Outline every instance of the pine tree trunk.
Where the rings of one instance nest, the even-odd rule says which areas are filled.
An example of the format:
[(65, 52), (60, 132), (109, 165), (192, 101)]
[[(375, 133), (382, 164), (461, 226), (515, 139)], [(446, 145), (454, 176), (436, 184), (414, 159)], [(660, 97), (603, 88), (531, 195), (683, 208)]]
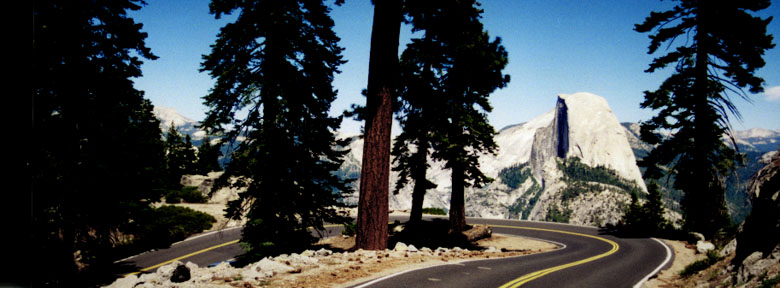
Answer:
[(709, 53), (713, 44), (707, 34), (708, 28), (706, 24), (712, 20), (705, 19), (708, 15), (706, 4), (701, 4), (697, 19), (697, 33), (695, 37), (697, 48), (694, 71), (695, 75), (693, 96), (694, 106), (693, 110), (694, 120), (692, 159), (694, 168), (689, 174), (693, 180), (685, 193), (685, 204), (689, 207), (684, 207), (687, 226), (698, 230), (708, 236), (713, 235), (725, 223), (721, 223), (726, 218), (728, 213), (725, 209), (725, 189), (717, 178), (717, 174), (712, 171), (718, 163), (716, 159), (710, 159), (709, 155), (717, 149), (715, 141), (720, 141), (720, 135), (713, 136), (712, 128), (716, 126), (716, 116), (709, 103)]
[(422, 212), (424, 201), (424, 197), (428, 188), (427, 173), (427, 158), (428, 152), (427, 137), (421, 137), (418, 141), (417, 150), (413, 156), (414, 166), (416, 168), (412, 169), (414, 185), (412, 196), (412, 205), (410, 214), (409, 223), (411, 225), (419, 224), (422, 219)]
[(394, 97), (398, 71), (398, 49), (401, 15), (400, 0), (376, 0), (372, 32), (366, 114), (363, 157), (362, 164), (356, 237), (356, 248), (368, 250), (378, 250), (387, 248), (389, 174), (390, 164), (390, 148), (392, 117), (392, 97)]
[(410, 214), (409, 223), (411, 225), (419, 224), (422, 220), (422, 212), (426, 190), (422, 183), (416, 183), (413, 190), (412, 199), (412, 205)]
[(459, 232), (464, 231), (466, 226), (465, 211), (465, 170), (459, 165), (455, 165), (452, 169), (452, 185), (451, 204), (449, 213), (450, 231), (453, 232)]

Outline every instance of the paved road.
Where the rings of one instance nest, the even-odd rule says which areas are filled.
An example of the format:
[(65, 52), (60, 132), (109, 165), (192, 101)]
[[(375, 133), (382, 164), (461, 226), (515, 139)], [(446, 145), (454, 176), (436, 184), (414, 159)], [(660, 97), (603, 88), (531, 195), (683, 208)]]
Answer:
[(539, 222), (475, 219), (468, 219), (471, 224), (492, 224), (494, 233), (509, 234), (548, 240), (564, 244), (565, 248), (554, 251), (517, 257), (474, 261), (438, 266), (404, 273), (376, 281), (368, 282), (355, 287), (500, 287), (504, 285), (520, 284), (524, 287), (632, 287), (653, 271), (667, 259), (667, 251), (664, 245), (652, 239), (643, 238), (627, 239), (600, 234), (598, 229), (587, 227)]
[[(195, 236), (174, 244), (168, 248), (151, 251), (121, 260), (116, 263), (127, 268), (122, 270), (127, 273), (132, 272), (153, 272), (159, 267), (177, 260), (184, 262), (190, 261), (202, 267), (232, 259), (243, 253), (243, 248), (237, 243), (241, 235), (241, 231), (240, 227), (234, 227)], [(322, 236), (325, 237), (339, 235), (342, 228), (340, 225), (337, 227), (327, 227)]]
[[(488, 224), (493, 226), (494, 233), (509, 234), (548, 240), (566, 245), (563, 249), (518, 257), (475, 261), (444, 265), (408, 272), (381, 280), (364, 283), (365, 287), (498, 287), (507, 284), (520, 284), (524, 287), (632, 287), (653, 271), (667, 259), (666, 247), (653, 239), (641, 238), (620, 238), (600, 234), (598, 229), (594, 228), (554, 223), (468, 218), (470, 224)], [(150, 272), (172, 260), (189, 261), (204, 266), (236, 257), (243, 251), (236, 242), (240, 237), (240, 229), (233, 228), (199, 236), (174, 244), (170, 248), (146, 253), (124, 260), (123, 264), (136, 266), (138, 270)], [(340, 227), (327, 228), (326, 236), (340, 234)]]

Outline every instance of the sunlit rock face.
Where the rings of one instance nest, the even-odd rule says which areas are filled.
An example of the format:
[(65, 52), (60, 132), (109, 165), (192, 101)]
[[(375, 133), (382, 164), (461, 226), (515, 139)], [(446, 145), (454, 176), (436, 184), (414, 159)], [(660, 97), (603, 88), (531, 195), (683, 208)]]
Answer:
[[(559, 166), (564, 159), (576, 157), (584, 164), (591, 167), (602, 166), (612, 170), (618, 177), (635, 184), (638, 191), (646, 192), (645, 186), (628, 138), (628, 130), (621, 125), (604, 98), (590, 93), (577, 93), (569, 95), (562, 94), (558, 96), (554, 109), (525, 123), (504, 128), (496, 135), (495, 140), (499, 148), (496, 155), (483, 155), (480, 159), (481, 170), (496, 181), (484, 187), (467, 188), (467, 216), (491, 218), (520, 218), (532, 220), (548, 220), (555, 209), (568, 216), (557, 220), (571, 223), (593, 225), (617, 222), (630, 198), (628, 191), (611, 185), (596, 183), (589, 183), (597, 191), (580, 195), (563, 197), (562, 192), (572, 184), (563, 181), (564, 175)], [(448, 209), (451, 189), (450, 172), (443, 168), (443, 163), (431, 161), (427, 176), (438, 187), (427, 192), (424, 206)], [(356, 138), (348, 147), (351, 151), (342, 167), (343, 174), (359, 175), (363, 142)], [(500, 173), (502, 169), (521, 165), (533, 176), (524, 178), (521, 183), (503, 183)], [(389, 198), (390, 209), (410, 209), (412, 187), (407, 187)], [(357, 194), (345, 197), (345, 202), (356, 204)], [(397, 173), (393, 172), (391, 176), (391, 189), (397, 179)]]

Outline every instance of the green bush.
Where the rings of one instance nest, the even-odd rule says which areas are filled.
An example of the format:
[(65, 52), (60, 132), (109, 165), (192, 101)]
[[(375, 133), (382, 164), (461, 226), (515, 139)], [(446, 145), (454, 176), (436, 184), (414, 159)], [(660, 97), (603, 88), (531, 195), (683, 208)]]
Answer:
[(722, 259), (715, 250), (710, 250), (707, 254), (707, 258), (699, 260), (686, 266), (680, 273), (681, 276), (685, 277), (696, 274), (700, 271), (704, 270), (716, 263)]
[(165, 196), (166, 203), (172, 204), (184, 202), (187, 203), (206, 203), (209, 199), (199, 191), (198, 192), (198, 187), (183, 187), (182, 189), (176, 190), (168, 190)]
[(780, 284), (780, 275), (775, 276), (775, 277), (763, 280), (760, 287), (758, 288), (765, 288), (778, 287), (776, 286), (779, 282)]
[(181, 207), (167, 205), (152, 209), (140, 216), (136, 223), (137, 230), (134, 234), (138, 239), (138, 244), (147, 248), (158, 247), (165, 247), (174, 242), (185, 239), (191, 235), (199, 233), (207, 229), (211, 228), (216, 219), (212, 216), (186, 207)]
[(422, 211), (423, 214), (438, 215), (447, 215), (447, 213), (441, 208), (432, 208), (428, 207), (430, 208), (423, 208)]
[(502, 180), (502, 182), (513, 189), (520, 187), (527, 179), (532, 177), (530, 168), (527, 167), (527, 163), (521, 163), (505, 168), (501, 169), (498, 174), (498, 178)]
[(544, 221), (551, 222), (564, 223), (568, 223), (572, 212), (570, 209), (566, 208), (561, 211), (555, 203), (549, 209)]
[(349, 236), (354, 236), (356, 233), (356, 223), (354, 222), (348, 222), (350, 223), (345, 223), (343, 224), (344, 228), (341, 233), (344, 235)]

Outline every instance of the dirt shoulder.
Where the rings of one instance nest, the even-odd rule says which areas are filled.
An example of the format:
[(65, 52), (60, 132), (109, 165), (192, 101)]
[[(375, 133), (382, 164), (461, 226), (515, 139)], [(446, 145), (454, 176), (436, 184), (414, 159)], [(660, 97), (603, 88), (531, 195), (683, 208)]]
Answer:
[(671, 266), (665, 270), (662, 270), (658, 276), (647, 281), (643, 286), (647, 288), (668, 287), (677, 287), (671, 285), (680, 279), (679, 272), (692, 263), (701, 259), (706, 258), (706, 255), (697, 253), (695, 246), (688, 245), (687, 243), (681, 241), (669, 240), (664, 239), (663, 242), (673, 250), (674, 256), (673, 261)]

